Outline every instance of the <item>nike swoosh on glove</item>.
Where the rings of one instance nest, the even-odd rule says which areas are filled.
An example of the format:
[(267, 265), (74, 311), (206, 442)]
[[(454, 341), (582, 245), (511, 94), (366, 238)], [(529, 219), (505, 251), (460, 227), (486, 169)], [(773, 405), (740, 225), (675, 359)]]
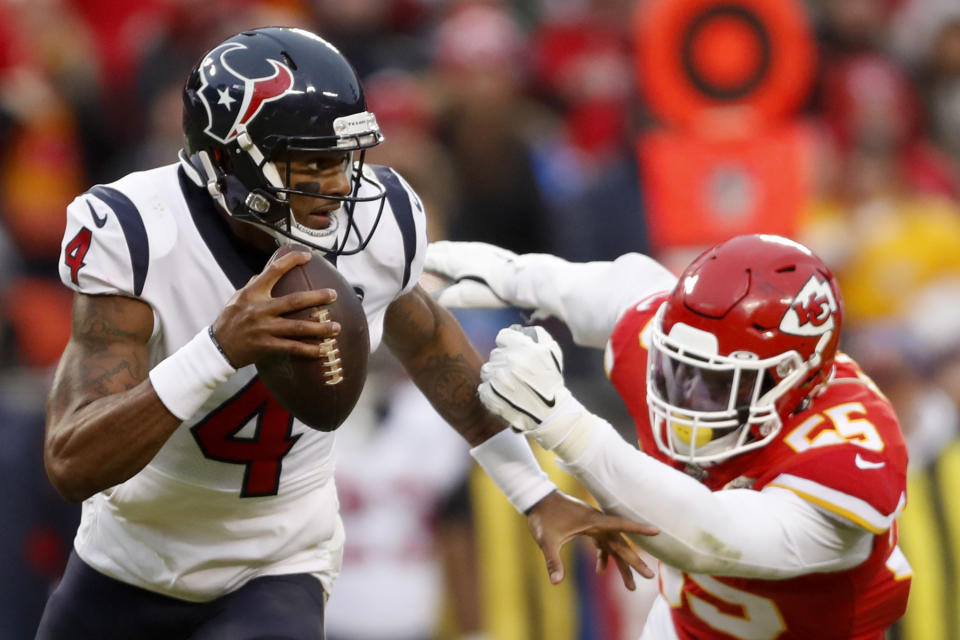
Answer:
[(433, 276), (441, 279), (448, 285), (431, 293), (441, 305), (448, 308), (499, 308), (511, 306), (511, 292), (509, 288), (516, 270), (514, 262), (518, 255), (510, 251), (487, 243), (439, 241), (429, 244), (423, 271), (427, 277)]
[(563, 354), (559, 346), (546, 330), (541, 327), (524, 327), (513, 325), (500, 331), (496, 338), (497, 347), (492, 351), (489, 361), (482, 366), (481, 373), (482, 382), (478, 391), (481, 400), (488, 409), (509, 423), (517, 430), (527, 432), (535, 430), (573, 396), (566, 387), (563, 376)]

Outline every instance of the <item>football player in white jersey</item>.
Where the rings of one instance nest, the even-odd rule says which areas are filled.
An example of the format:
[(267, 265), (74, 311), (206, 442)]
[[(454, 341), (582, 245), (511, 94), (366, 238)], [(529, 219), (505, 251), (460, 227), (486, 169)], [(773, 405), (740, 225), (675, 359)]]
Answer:
[(440, 294), (440, 301), (453, 307), (507, 303), (564, 319), (579, 344), (606, 348), (605, 363), (609, 377), (634, 419), (639, 451), (602, 419), (590, 413), (564, 386), (560, 346), (540, 326), (502, 329), (489, 362), (483, 366), (480, 396), (486, 405), (553, 452), (609, 512), (651, 522), (661, 533), (637, 541), (660, 561), (660, 594), (649, 614), (641, 640), (883, 640), (884, 630), (905, 612), (911, 569), (898, 545), (895, 520), (905, 505), (907, 452), (897, 418), (889, 402), (852, 359), (837, 351), (842, 323), (842, 300), (831, 270), (805, 247), (780, 236), (744, 235), (720, 243), (697, 257), (678, 278), (647, 256), (627, 254), (614, 261), (574, 264), (549, 255), (516, 255), (481, 243), (438, 243), (431, 247), (425, 268), (458, 281)]
[(339, 570), (344, 538), (333, 479), (332, 434), (307, 428), (273, 399), (257, 376), (254, 363), (276, 352), (320, 358), (321, 347), (296, 339), (336, 336), (336, 324), (283, 318), (289, 311), (332, 302), (331, 291), (302, 292), (274, 299), (270, 293), (279, 276), (306, 259), (297, 251), (263, 267), (279, 243), (298, 242), (324, 254), (354, 287), (366, 313), (372, 349), (384, 341), (439, 412), (473, 445), (472, 453), (528, 521), (555, 582), (564, 576), (558, 548), (574, 534), (593, 535), (603, 552), (614, 554), (626, 582), (632, 581), (628, 564), (645, 569), (619, 532), (654, 533), (652, 528), (603, 514), (556, 492), (523, 440), (484, 408), (476, 396), (480, 361), (456, 321), (417, 286), (426, 250), (425, 215), (419, 198), (393, 170), (364, 164), (364, 150), (383, 140), (374, 115), (368, 112), (357, 75), (342, 55), (322, 38), (304, 30), (272, 27), (236, 34), (205, 54), (190, 73), (183, 93), (185, 146), (178, 162), (93, 187), (69, 205), (60, 265), (61, 280), (75, 291), (72, 335), (58, 367), (49, 399), (44, 458), (50, 481), (65, 498), (83, 502), (81, 521), (65, 576), (49, 601), (36, 636), (45, 640), (94, 638), (315, 639), (323, 637), (323, 605)]

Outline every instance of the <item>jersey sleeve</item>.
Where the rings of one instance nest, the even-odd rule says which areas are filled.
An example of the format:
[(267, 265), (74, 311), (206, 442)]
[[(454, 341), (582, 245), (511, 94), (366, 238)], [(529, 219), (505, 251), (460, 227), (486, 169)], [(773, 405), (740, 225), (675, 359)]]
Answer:
[(406, 180), (393, 169), (382, 166), (376, 166), (373, 170), (387, 191), (387, 198), (399, 229), (403, 245), (404, 264), (400, 290), (397, 297), (412, 291), (417, 284), (423, 272), (428, 243), (426, 215), (425, 209), (419, 196)]
[(784, 442), (798, 452), (757, 482), (766, 486), (787, 489), (836, 518), (863, 528), (875, 534), (881, 534), (887, 531), (906, 504), (906, 447), (895, 415), (889, 404), (874, 392), (864, 387), (855, 390), (856, 382), (849, 381), (842, 385), (847, 388), (825, 394), (821, 403), (819, 397), (808, 417), (806, 411), (784, 436)]
[(147, 269), (148, 251), (146, 233), (136, 208), (117, 190), (104, 187), (96, 187), (90, 191), (78, 197), (66, 209), (66, 222), (59, 263), (59, 275), (64, 284), (78, 292), (88, 294), (117, 294), (138, 297), (142, 291)]
[(747, 489), (733, 489), (714, 492), (688, 474), (660, 462), (624, 441), (608, 422), (580, 408), (561, 413), (560, 420), (568, 420), (569, 434), (578, 431), (576, 453), (570, 456), (562, 446), (553, 448), (564, 463), (563, 468), (575, 475), (606, 512), (658, 527), (658, 535), (634, 537), (635, 542), (666, 564), (690, 573), (750, 578), (784, 579), (812, 572), (844, 570), (863, 561), (869, 555), (873, 537), (861, 529), (837, 526), (836, 521), (790, 491), (770, 489), (760, 492)]
[(507, 283), (507, 299), (521, 307), (537, 309), (539, 315), (558, 317), (566, 323), (576, 344), (590, 347), (603, 348), (618, 320), (639, 301), (653, 294), (673, 287), (677, 278), (662, 265), (648, 256), (637, 253), (627, 253), (611, 261), (575, 263), (547, 254), (527, 254), (519, 256), (513, 261), (516, 269), (513, 280)]

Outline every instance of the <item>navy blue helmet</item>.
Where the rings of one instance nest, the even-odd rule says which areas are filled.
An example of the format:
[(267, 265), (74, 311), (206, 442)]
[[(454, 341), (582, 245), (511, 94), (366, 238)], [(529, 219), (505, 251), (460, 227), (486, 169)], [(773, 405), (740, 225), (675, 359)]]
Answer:
[[(191, 71), (183, 91), (185, 148), (180, 159), (200, 175), (211, 195), (233, 216), (310, 245), (305, 233), (295, 233), (297, 224), (290, 211), (289, 197), (297, 194), (344, 202), (349, 228), (340, 245), (333, 247), (312, 246), (327, 252), (348, 254), (363, 250), (373, 230), (364, 239), (352, 217), (357, 201), (379, 201), (381, 214), (386, 193), (383, 187), (363, 174), (365, 150), (384, 140), (374, 115), (367, 111), (365, 98), (357, 74), (345, 57), (331, 44), (309, 31), (294, 28), (266, 27), (236, 34), (207, 52)], [(287, 152), (359, 152), (357, 162), (351, 162), (351, 194), (343, 196), (298, 191), (285, 184), (277, 159)], [(364, 181), (374, 186), (370, 196), (357, 195)], [(357, 240), (349, 250), (346, 241), (352, 230)]]

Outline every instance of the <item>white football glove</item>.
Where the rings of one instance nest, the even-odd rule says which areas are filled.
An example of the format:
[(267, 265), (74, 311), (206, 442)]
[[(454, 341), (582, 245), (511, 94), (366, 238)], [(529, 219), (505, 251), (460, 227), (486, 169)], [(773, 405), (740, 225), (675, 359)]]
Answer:
[(482, 366), (481, 373), (482, 383), (479, 388), (480, 399), (488, 409), (522, 432), (535, 431), (563, 404), (572, 397), (564, 382), (563, 373), (563, 354), (559, 346), (546, 330), (541, 327), (524, 327), (513, 325), (500, 331), (496, 338), (497, 347), (492, 351), (489, 361)]
[(561, 459), (568, 461), (576, 460), (581, 456), (590, 442), (591, 434), (603, 421), (586, 410), (565, 386), (563, 374), (563, 354), (559, 346), (546, 330), (539, 326), (527, 327), (513, 325), (498, 332), (496, 340), (497, 347), (492, 352), (489, 360), (481, 369), (482, 382), (478, 390), (481, 401), (490, 411), (533, 439), (546, 449), (556, 452)]
[(427, 275), (437, 276), (445, 281), (446, 287), (432, 293), (442, 306), (449, 308), (500, 308), (512, 305), (511, 294), (508, 288), (515, 272), (513, 262), (517, 255), (510, 251), (487, 243), (439, 241), (431, 243), (428, 247), (424, 269)]

